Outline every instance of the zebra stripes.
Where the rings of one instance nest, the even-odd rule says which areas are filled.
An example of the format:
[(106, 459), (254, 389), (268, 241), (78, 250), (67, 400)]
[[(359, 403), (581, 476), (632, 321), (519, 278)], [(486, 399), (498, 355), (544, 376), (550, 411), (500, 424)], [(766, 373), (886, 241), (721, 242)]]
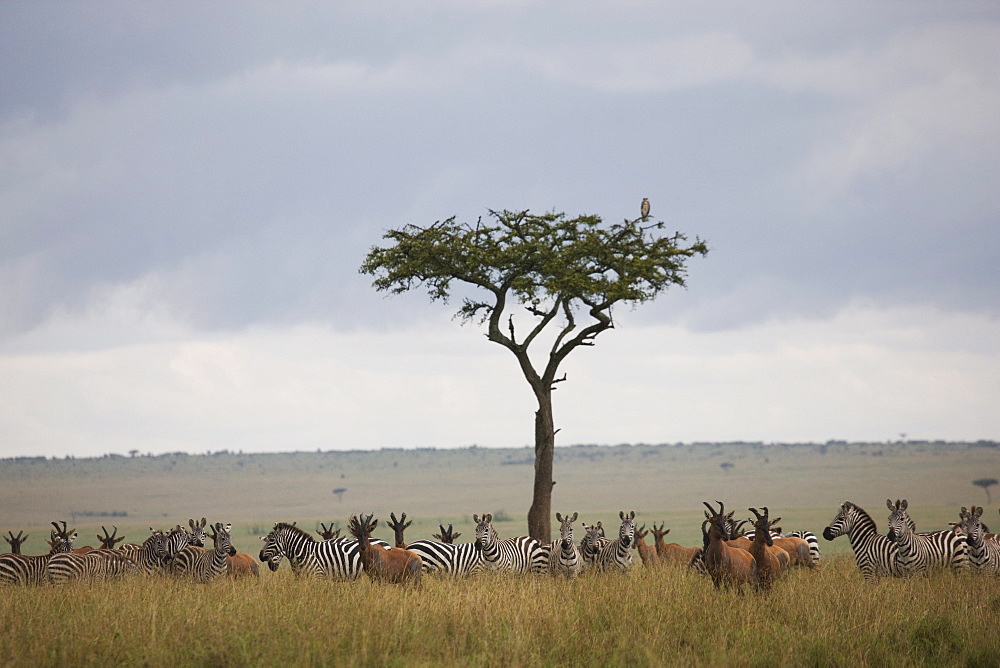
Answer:
[(599, 522), (595, 525), (587, 525), (581, 522), (581, 526), (585, 529), (585, 533), (584, 537), (581, 541), (579, 548), (584, 561), (584, 570), (588, 570), (596, 567), (596, 561), (599, 554), (602, 549), (612, 541), (605, 537), (601, 522)]
[(839, 536), (847, 535), (855, 555), (857, 565), (867, 581), (882, 576), (899, 576), (903, 574), (900, 566), (897, 544), (878, 533), (875, 522), (867, 512), (855, 504), (845, 500), (834, 520), (823, 530), (823, 537), (830, 542)]
[(582, 572), (584, 566), (584, 562), (581, 552), (574, 542), (573, 528), (572, 524), (579, 516), (575, 511), (572, 517), (564, 517), (556, 512), (556, 518), (560, 523), (560, 539), (548, 546), (548, 568), (550, 573), (555, 576), (562, 576), (568, 579), (574, 578)]
[[(312, 575), (318, 577), (332, 579), (356, 579), (362, 572), (358, 542), (341, 538), (316, 542), (308, 533), (292, 524), (278, 523), (268, 535), (263, 537), (264, 545), (259, 554), (259, 561), (267, 563), (270, 571), (277, 571), (282, 558), (287, 558), (295, 575)], [(372, 538), (372, 543), (389, 548), (389, 543)]]
[(96, 549), (84, 554), (62, 553), (52, 556), (47, 565), (48, 581), (53, 584), (64, 584), (68, 582), (81, 580), (98, 581), (138, 574), (140, 570), (136, 563), (126, 554), (117, 550)]
[(47, 564), (47, 575), (49, 582), (57, 585), (76, 580), (102, 580), (140, 573), (150, 574), (161, 570), (165, 538), (164, 532), (151, 529), (152, 534), (143, 544), (137, 548), (123, 546), (121, 550), (109, 549), (97, 549), (84, 554), (67, 553), (54, 555)]
[(139, 546), (122, 546), (120, 551), (132, 560), (140, 570), (147, 574), (161, 573), (165, 565), (166, 553), (169, 537), (174, 532), (166, 533), (151, 529), (151, 535)]
[(608, 542), (599, 549), (594, 560), (594, 566), (599, 571), (627, 571), (632, 565), (631, 547), (634, 542), (635, 530), (634, 520), (635, 512), (631, 511), (629, 515), (625, 515), (624, 511), (620, 511), (621, 523), (618, 538)]
[(201, 547), (204, 547), (208, 538), (208, 534), (206, 530), (207, 521), (205, 517), (203, 517), (200, 522), (195, 522), (194, 518), (189, 518), (189, 525), (191, 528), (189, 535), (189, 545)]
[(422, 560), (422, 569), (426, 572), (437, 572), (455, 575), (470, 575), (481, 572), (486, 568), (481, 551), (477, 543), (469, 543), (453, 544), (428, 540), (420, 540), (408, 544), (407, 549), (419, 555)]
[(816, 535), (809, 531), (799, 530), (801, 531), (794, 531), (784, 534), (788, 537), (794, 537), (803, 539), (808, 543), (811, 558), (813, 566), (819, 566), (821, 559), (821, 552), (818, 539)]
[(995, 536), (991, 539), (985, 537), (985, 528), (980, 520), (984, 509), (973, 505), (970, 512), (963, 506), (960, 514), (961, 520), (960, 524), (966, 535), (966, 539), (969, 551), (968, 556), (970, 566), (974, 571), (991, 574), (1000, 574), (1000, 544)]
[(236, 551), (231, 542), (230, 532), (231, 524), (223, 525), (217, 522), (214, 526), (214, 532), (209, 536), (213, 540), (214, 548), (209, 550), (195, 546), (187, 546), (176, 555), (171, 562), (170, 568), (172, 573), (179, 576), (192, 578), (200, 582), (207, 582), (226, 574), (229, 563), (228, 556), (236, 555)]
[(914, 532), (914, 524), (907, 512), (908, 502), (904, 499), (893, 502), (887, 498), (887, 506), (891, 512), (888, 521), (888, 539), (897, 545), (900, 568), (904, 575), (925, 574), (934, 568), (945, 567), (960, 569), (966, 565), (968, 551), (965, 536), (954, 531), (942, 531), (925, 534)]
[(50, 548), (49, 553), (44, 555), (34, 555), (8, 554), (0, 556), (0, 584), (31, 585), (39, 585), (48, 581), (48, 575), (47, 566), (50, 558), (56, 554), (71, 552), (73, 543), (78, 534), (74, 531), (68, 534), (61, 531), (52, 531), (49, 542)]
[(476, 523), (476, 542), (481, 548), (483, 560), (487, 570), (503, 572), (522, 573), (544, 573), (548, 566), (548, 558), (538, 541), (530, 537), (522, 536), (501, 540), (492, 524), (492, 513), (487, 513), (481, 518), (473, 514), (473, 519)]
[(177, 525), (165, 534), (162, 559), (165, 565), (169, 565), (178, 553), (190, 545), (192, 545), (191, 540), (191, 535), (179, 525)]

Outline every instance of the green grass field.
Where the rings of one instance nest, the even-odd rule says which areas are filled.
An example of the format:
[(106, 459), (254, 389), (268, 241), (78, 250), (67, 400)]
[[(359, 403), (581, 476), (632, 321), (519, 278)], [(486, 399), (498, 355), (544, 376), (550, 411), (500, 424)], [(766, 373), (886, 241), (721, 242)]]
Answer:
[(638, 565), (628, 574), (591, 574), (569, 583), (546, 576), (482, 576), (462, 580), (428, 577), (417, 587), (374, 584), (363, 578), (352, 583), (295, 579), (285, 567), (258, 580), (221, 580), (205, 585), (163, 578), (143, 578), (92, 585), (80, 583), (60, 587), (6, 588), (0, 616), (4, 642), (0, 643), (0, 665), (183, 665), (234, 666), (263, 665), (679, 665), (796, 666), (921, 665), (1000, 666), (1000, 578), (939, 573), (931, 577), (863, 583), (850, 559), (834, 558), (819, 569), (790, 571), (769, 594), (741, 594), (713, 588), (708, 578), (683, 569), (647, 570)]

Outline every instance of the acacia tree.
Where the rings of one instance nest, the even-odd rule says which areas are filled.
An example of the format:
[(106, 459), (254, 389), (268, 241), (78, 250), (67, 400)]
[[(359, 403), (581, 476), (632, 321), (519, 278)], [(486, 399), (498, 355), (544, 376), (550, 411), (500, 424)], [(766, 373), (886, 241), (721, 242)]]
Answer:
[(987, 497), (987, 505), (991, 505), (991, 498), (989, 488), (998, 484), (998, 480), (994, 478), (983, 478), (972, 481), (973, 485), (982, 487)]
[[(592, 345), (599, 334), (614, 327), (612, 308), (620, 304), (635, 305), (649, 301), (672, 285), (684, 285), (686, 260), (696, 254), (706, 255), (708, 248), (699, 238), (689, 245), (683, 234), (662, 236), (663, 222), (645, 223), (646, 218), (605, 225), (596, 214), (567, 218), (564, 213), (531, 214), (527, 211), (490, 211), (487, 223), (481, 219), (474, 225), (456, 222), (455, 217), (424, 227), (410, 224), (386, 232), (383, 238), (392, 242), (385, 247), (372, 247), (359, 271), (374, 277), (374, 288), (396, 294), (424, 286), (431, 300), (448, 303), (455, 283), (473, 287), (473, 296), (463, 296), (457, 317), (487, 325), (487, 338), (512, 352), (537, 401), (533, 498), (527, 517), (530, 536), (547, 543), (550, 537), (555, 433), (551, 391), (566, 377), (556, 377), (561, 363), (575, 348)], [(514, 310), (530, 322), (521, 332), (515, 326)]]

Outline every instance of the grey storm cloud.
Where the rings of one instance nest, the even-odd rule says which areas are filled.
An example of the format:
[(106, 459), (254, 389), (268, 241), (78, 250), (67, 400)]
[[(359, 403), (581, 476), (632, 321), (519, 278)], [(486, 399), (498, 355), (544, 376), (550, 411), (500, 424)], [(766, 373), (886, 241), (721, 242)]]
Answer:
[(651, 197), (653, 217), (680, 231), (707, 239), (713, 253), (691, 266), (689, 290), (641, 310), (641, 319), (723, 330), (770, 318), (826, 316), (852, 300), (999, 313), (1000, 287), (994, 276), (1000, 241), (1000, 144), (995, 121), (1000, 114), (1000, 12), (986, 4), (952, 8), (945, 22), (934, 7), (854, 5), (826, 20), (788, 5), (763, 17), (736, 5), (722, 18), (695, 5), (639, 6), (645, 22), (607, 8), (566, 16), (550, 6), (434, 3), (420, 13), (401, 3), (399, 15), (343, 5), (145, 4), (12, 3), (0, 7), (0, 335), (29, 332), (57, 311), (84, 312), (116, 287), (126, 286), (200, 329), (231, 329), (259, 323), (329, 322), (338, 327), (388, 323), (402, 312), (417, 317), (419, 299), (399, 299), (388, 305), (356, 271), (365, 253), (389, 227), (458, 215), (471, 221), (493, 207), (597, 213), (612, 221), (637, 215), (640, 198)]

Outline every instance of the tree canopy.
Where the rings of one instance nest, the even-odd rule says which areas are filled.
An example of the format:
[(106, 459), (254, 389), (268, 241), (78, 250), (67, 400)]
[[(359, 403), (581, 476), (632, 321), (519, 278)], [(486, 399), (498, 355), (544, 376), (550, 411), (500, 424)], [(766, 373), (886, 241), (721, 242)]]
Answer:
[[(528, 211), (490, 211), (486, 221), (481, 218), (474, 224), (462, 223), (452, 217), (425, 227), (411, 224), (387, 231), (383, 238), (392, 243), (371, 249), (359, 271), (372, 276), (375, 289), (397, 294), (424, 287), (432, 301), (450, 302), (456, 283), (480, 289), (471, 296), (464, 292), (456, 315), (466, 322), (488, 323), (488, 338), (513, 352), (540, 405), (536, 417), (535, 501), (529, 514), (529, 528), (534, 537), (547, 540), (549, 532), (548, 506), (551, 496), (551, 471), (554, 430), (551, 411), (551, 392), (560, 363), (577, 346), (591, 345), (598, 334), (614, 327), (613, 309), (617, 304), (641, 305), (671, 286), (685, 286), (686, 261), (694, 255), (706, 255), (708, 247), (700, 238), (689, 244), (684, 234), (663, 235), (664, 224), (643, 218), (606, 225), (598, 215), (581, 215), (570, 219), (563, 213), (532, 214)], [(539, 370), (528, 355), (530, 346), (551, 324), (554, 331), (547, 359)], [(518, 336), (512, 310), (518, 304), (533, 317), (532, 326)]]
[[(635, 304), (648, 301), (672, 285), (685, 285), (685, 261), (694, 254), (707, 254), (707, 245), (699, 239), (687, 246), (685, 235), (660, 236), (653, 233), (664, 228), (662, 221), (642, 226), (637, 220), (606, 226), (597, 215), (584, 215), (568, 219), (564, 213), (531, 214), (529, 211), (489, 211), (492, 222), (460, 223), (453, 217), (425, 227), (409, 224), (383, 235), (393, 245), (372, 248), (360, 270), (375, 277), (373, 284), (378, 290), (399, 293), (425, 286), (432, 301), (449, 302), (455, 281), (484, 289), (490, 301), (464, 297), (457, 314), (463, 320), (491, 321), (490, 339), (510, 347), (517, 342), (502, 333), (499, 317), (508, 305), (508, 295), (541, 320), (524, 339), (527, 344), (550, 322), (562, 314), (567, 326), (555, 352), (588, 342), (599, 332), (613, 326), (611, 311), (614, 304)], [(569, 340), (565, 338), (576, 325), (575, 311), (582, 308), (596, 321)]]

